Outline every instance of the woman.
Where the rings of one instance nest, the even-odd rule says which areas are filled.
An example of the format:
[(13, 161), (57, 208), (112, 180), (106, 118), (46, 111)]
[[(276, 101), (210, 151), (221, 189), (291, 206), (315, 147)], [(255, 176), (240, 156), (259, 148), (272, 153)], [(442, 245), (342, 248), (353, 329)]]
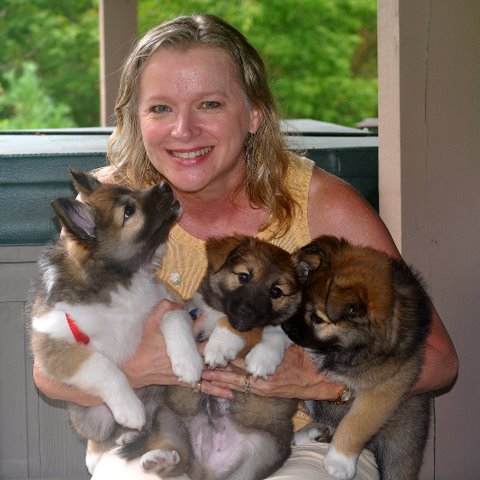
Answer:
[[(178, 18), (154, 28), (138, 43), (125, 64), (116, 107), (117, 125), (110, 141), (108, 154), (111, 166), (102, 172), (104, 180), (142, 187), (165, 178), (171, 184), (183, 208), (183, 214), (170, 235), (168, 252), (158, 276), (176, 288), (185, 299), (195, 292), (205, 269), (204, 240), (208, 237), (240, 233), (257, 236), (292, 251), (321, 234), (330, 234), (344, 237), (356, 244), (369, 245), (398, 258), (399, 254), (388, 231), (376, 213), (354, 189), (339, 179), (313, 166), (312, 162), (287, 152), (278, 124), (278, 119), (263, 63), (258, 54), (240, 33), (216, 17), (200, 15)], [(251, 393), (259, 395), (311, 399), (335, 400), (344, 389), (316, 371), (301, 348), (292, 345), (276, 374), (267, 379), (250, 380)], [(176, 306), (163, 301), (149, 319), (139, 351), (124, 368), (133, 387), (155, 384), (176, 384), (158, 327), (163, 314)], [(411, 394), (439, 389), (452, 383), (457, 371), (457, 360), (453, 345), (438, 315), (434, 313), (432, 330), (428, 340), (423, 371)], [(295, 447), (291, 457), (280, 471), (270, 478), (321, 478), (323, 444), (312, 444), (305, 447)], [(245, 384), (245, 375), (225, 369), (204, 372), (200, 387), (202, 392), (228, 398)], [(98, 399), (50, 381), (35, 367), (34, 373), (37, 386), (49, 396), (88, 405), (98, 403)], [(94, 477), (142, 478), (138, 466), (131, 464), (127, 472), (125, 462), (107, 454), (98, 466)], [(377, 478), (374, 462), (367, 451), (360, 459), (357, 478)]]

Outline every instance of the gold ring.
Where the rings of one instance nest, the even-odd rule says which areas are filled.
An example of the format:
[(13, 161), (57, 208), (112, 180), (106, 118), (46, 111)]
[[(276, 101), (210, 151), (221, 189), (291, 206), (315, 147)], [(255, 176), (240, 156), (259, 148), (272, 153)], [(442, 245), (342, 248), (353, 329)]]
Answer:
[(248, 394), (251, 392), (250, 374), (246, 374), (244, 382), (241, 387), (243, 393)]
[(199, 393), (201, 392), (201, 388), (202, 384), (200, 380), (199, 382), (197, 382), (193, 389), (194, 394), (195, 393)]

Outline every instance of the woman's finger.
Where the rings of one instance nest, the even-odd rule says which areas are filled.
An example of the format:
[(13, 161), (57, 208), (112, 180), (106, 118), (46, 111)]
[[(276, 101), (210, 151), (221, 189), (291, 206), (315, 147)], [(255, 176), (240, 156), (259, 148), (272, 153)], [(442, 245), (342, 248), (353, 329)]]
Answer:
[(201, 391), (206, 394), (211, 395), (229, 400), (233, 400), (234, 396), (228, 384), (226, 384), (219, 382), (210, 382), (202, 379), (201, 386)]

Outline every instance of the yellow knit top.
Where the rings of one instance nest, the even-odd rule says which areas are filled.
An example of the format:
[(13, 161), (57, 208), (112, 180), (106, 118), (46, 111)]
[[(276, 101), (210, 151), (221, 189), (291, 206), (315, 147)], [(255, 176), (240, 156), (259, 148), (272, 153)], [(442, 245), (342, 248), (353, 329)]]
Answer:
[[(158, 272), (159, 279), (168, 284), (185, 300), (190, 299), (198, 288), (207, 267), (205, 242), (191, 235), (177, 224), (171, 230), (167, 244), (167, 249)], [(299, 206), (295, 214), (291, 228), (283, 236), (275, 238), (272, 226), (258, 233), (257, 237), (279, 246), (290, 253), (310, 242), (311, 238), (308, 222), (308, 196), (313, 167), (313, 162), (305, 158), (293, 157), (288, 169), (285, 181), (287, 188)]]

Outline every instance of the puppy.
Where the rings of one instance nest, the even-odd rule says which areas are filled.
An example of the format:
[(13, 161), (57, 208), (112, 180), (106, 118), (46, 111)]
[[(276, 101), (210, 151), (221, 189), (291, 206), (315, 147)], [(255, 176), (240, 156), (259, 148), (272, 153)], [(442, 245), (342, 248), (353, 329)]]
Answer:
[(243, 352), (249, 351), (245, 358), (246, 370), (255, 377), (265, 377), (273, 373), (281, 362), (285, 351), (291, 343), (279, 325), (294, 314), (300, 302), (301, 296), (297, 277), (292, 274), (292, 258), (283, 249), (251, 237), (234, 236), (220, 239), (209, 239), (206, 244), (208, 263), (207, 272), (194, 301), (206, 315), (203, 321), (201, 337), (208, 340), (204, 352), (205, 363), (212, 368), (225, 365)]
[(357, 458), (365, 446), (374, 452), (382, 480), (416, 479), (421, 465), (429, 424), (429, 394), (409, 397), (409, 392), (420, 374), (426, 337), (430, 329), (431, 309), (430, 302), (420, 281), (403, 262), (373, 249), (353, 246), (345, 240), (323, 235), (300, 250), (297, 255), (297, 267), (304, 280), (302, 309), (299, 314), (282, 326), (293, 341), (307, 349), (314, 363), (334, 381), (346, 386), (353, 395), (348, 404), (342, 402), (312, 401), (306, 402), (307, 409), (317, 423), (296, 433), (295, 443), (300, 444), (315, 440), (327, 440), (334, 434), (323, 463), (328, 472), (341, 480), (355, 477)]
[[(156, 407), (145, 408), (144, 401), (152, 401), (154, 406), (158, 403), (158, 391), (134, 393), (120, 367), (135, 351), (140, 341), (145, 320), (156, 305), (163, 299), (175, 299), (165, 286), (155, 280), (156, 263), (160, 261), (170, 228), (180, 215), (180, 206), (168, 184), (163, 183), (144, 190), (135, 191), (119, 185), (102, 184), (91, 175), (77, 171), (71, 171), (73, 183), (85, 202), (67, 198), (57, 199), (51, 204), (64, 230), (58, 241), (50, 246), (40, 260), (40, 279), (31, 300), (30, 318), (31, 326), (31, 346), (34, 356), (49, 377), (103, 398), (105, 406), (86, 408), (71, 404), (68, 408), (74, 429), (81, 436), (103, 445), (89, 444), (87, 466), (92, 471), (102, 451), (116, 441), (119, 434), (118, 426), (141, 430), (146, 422), (146, 413), (152, 417)], [(175, 373), (183, 382), (194, 384), (200, 377), (204, 365), (191, 332), (191, 319), (187, 311), (177, 310), (166, 314), (161, 326)]]
[[(281, 466), (289, 454), (293, 431), (292, 418), (297, 406), (297, 400), (266, 398), (237, 392), (231, 401), (196, 393), (192, 389), (181, 387), (167, 387), (165, 406), (158, 410), (153, 427), (122, 447), (120, 455), (130, 460), (141, 456), (143, 470), (156, 473), (164, 478), (187, 473), (192, 480), (261, 480)], [(225, 364), (243, 351), (251, 349), (246, 358), (247, 367), (253, 375), (264, 376), (275, 370), (290, 342), (279, 325), (295, 313), (301, 302), (300, 286), (291, 255), (280, 248), (251, 237), (235, 236), (207, 241), (208, 268), (197, 297), (201, 299), (200, 315), (205, 315), (202, 335), (210, 338), (205, 348), (205, 360), (212, 366)], [(183, 421), (175, 424), (174, 416)]]

